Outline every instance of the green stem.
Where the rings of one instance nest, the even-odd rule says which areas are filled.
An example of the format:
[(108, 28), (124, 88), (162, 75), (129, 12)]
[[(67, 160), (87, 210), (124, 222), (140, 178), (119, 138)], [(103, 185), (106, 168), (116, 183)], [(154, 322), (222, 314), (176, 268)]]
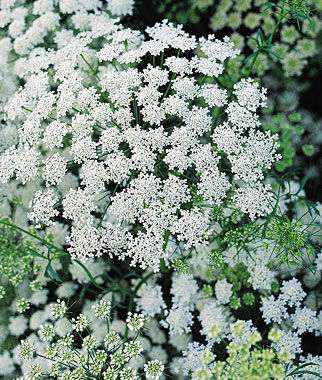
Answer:
[(114, 189), (107, 204), (103, 214), (100, 219), (100, 221), (98, 225), (97, 226), (98, 229), (101, 225), (106, 214), (109, 207), (111, 203), (111, 199), (115, 194), (119, 186), (119, 184), (117, 184)]
[(118, 72), (118, 68), (117, 67), (114, 59), (113, 58), (112, 63), (116, 71)]
[(24, 229), (15, 225), (5, 221), (6, 220), (0, 220), (0, 224), (10, 227), (11, 227), (19, 231), (23, 232), (28, 235), (32, 237), (41, 242), (48, 247), (54, 248), (56, 251), (61, 252), (61, 255), (59, 256), (68, 256), (68, 253), (61, 249), (57, 247), (51, 243)]
[(161, 70), (163, 68), (164, 56), (164, 50), (161, 55), (161, 59), (160, 66)]
[(33, 112), (33, 111), (29, 109), (24, 106), (21, 106), (21, 108), (29, 112)]
[(173, 73), (168, 85), (166, 90), (160, 101), (160, 103), (162, 103), (164, 99), (167, 95), (170, 90), (171, 86), (172, 86), (172, 82), (175, 78), (176, 77), (176, 73)]
[(81, 58), (83, 59), (86, 64), (90, 69), (93, 73), (94, 77), (95, 76), (99, 81), (100, 79), (97, 74), (97, 72), (85, 58), (82, 53), (81, 55), (80, 53)]
[(104, 287), (97, 283), (92, 275), (85, 266), (86, 265), (82, 264), (79, 260), (74, 260), (75, 262), (83, 268), (93, 285), (99, 289), (104, 291), (108, 291), (108, 289)]
[(288, 10), (284, 12), (284, 9), (283, 9), (277, 22), (270, 36), (261, 47), (262, 48), (258, 49), (256, 53), (252, 59), (252, 61), (248, 70), (246, 74), (246, 77), (249, 77), (255, 64), (257, 58), (261, 51), (262, 50), (270, 43), (272, 43), (273, 38), (280, 24), (284, 18), (286, 18), (290, 11)]

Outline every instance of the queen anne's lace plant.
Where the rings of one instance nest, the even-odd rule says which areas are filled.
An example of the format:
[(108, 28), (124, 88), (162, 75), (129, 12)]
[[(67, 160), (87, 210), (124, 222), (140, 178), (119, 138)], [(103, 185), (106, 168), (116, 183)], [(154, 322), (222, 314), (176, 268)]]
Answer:
[[(73, 331), (58, 335), (54, 323), (41, 325), (39, 335), (42, 342), (42, 348), (36, 350), (32, 341), (22, 340), (18, 352), (19, 359), (30, 363), (25, 375), (27, 379), (34, 379), (52, 377), (66, 379), (110, 379), (138, 379), (139, 373), (129, 365), (129, 361), (134, 364), (143, 350), (141, 341), (137, 340), (139, 333), (143, 326), (144, 319), (142, 315), (128, 313), (127, 323), (128, 329), (138, 332), (133, 340), (128, 340), (126, 336), (122, 341), (119, 335), (109, 327), (111, 322), (111, 306), (109, 302), (101, 301), (93, 306), (92, 324), (97, 323), (101, 319), (105, 319), (105, 336), (101, 334), (101, 339), (97, 339), (90, 328), (87, 318), (81, 314), (76, 318), (70, 319), (67, 312), (68, 308), (64, 301), (59, 301), (52, 305), (51, 317), (55, 319), (65, 318)], [(158, 379), (163, 374), (164, 366), (159, 360), (153, 360), (144, 364), (144, 373), (147, 378)], [(79, 340), (82, 347), (79, 347)], [(37, 356), (40, 360), (37, 363)]]
[[(284, 379), (286, 374), (285, 363), (289, 361), (290, 355), (287, 349), (275, 350), (271, 347), (264, 348), (258, 344), (262, 339), (261, 334), (256, 330), (251, 333), (245, 334), (245, 327), (244, 322), (240, 320), (230, 325), (230, 329), (232, 336), (232, 341), (226, 346), (228, 357), (225, 361), (218, 360), (213, 353), (206, 348), (199, 354), (200, 360), (199, 365), (189, 371), (194, 379), (210, 379), (215, 378), (219, 380), (230, 379), (250, 379), (261, 378), (267, 380), (272, 378), (277, 379)], [(274, 342), (279, 330), (272, 329), (269, 334), (269, 339)], [(189, 358), (182, 359), (182, 365)]]
[[(189, 260), (189, 268), (193, 274), (172, 274), (171, 288), (167, 291), (172, 295), (171, 304), (153, 317), (159, 320), (161, 326), (168, 330), (170, 344), (183, 353), (178, 361), (174, 360), (171, 365), (171, 373), (176, 374), (193, 374), (193, 379), (199, 379), (194, 371), (200, 367), (201, 357), (206, 347), (214, 354), (218, 353), (218, 344), (225, 343), (222, 347), (227, 347), (227, 341), (240, 345), (246, 344), (249, 335), (255, 333), (258, 321), (264, 321), (266, 326), (270, 328), (277, 327), (279, 331), (277, 339), (272, 339), (272, 351), (288, 351), (287, 362), (289, 366), (297, 362), (297, 357), (305, 353), (305, 342), (302, 343), (303, 334), (320, 336), (322, 314), (318, 312), (319, 305), (317, 285), (306, 283), (306, 285), (315, 288), (313, 300), (310, 300), (300, 281), (295, 278), (284, 280), (279, 279), (286, 273), (285, 268), (273, 271), (266, 265), (267, 253), (259, 247), (251, 253), (252, 258), (247, 254), (247, 265), (240, 263), (236, 265), (235, 259), (231, 259), (231, 266), (225, 263), (211, 271), (209, 263), (209, 255), (202, 250), (194, 255)], [(260, 316), (254, 324), (246, 314), (243, 322), (242, 335), (239, 340), (230, 329), (230, 324), (236, 320), (236, 313), (238, 309), (241, 314), (245, 310), (255, 310), (260, 312)], [(145, 311), (143, 305), (137, 303), (137, 311)], [(205, 276), (202, 268), (202, 263), (209, 270)], [(206, 345), (200, 344), (200, 337), (206, 340)], [(317, 273), (317, 281), (322, 277)], [(229, 258), (224, 256), (224, 260), (228, 262)], [(258, 255), (258, 261), (253, 261)], [(239, 257), (244, 261), (243, 255)], [(162, 287), (164, 295), (166, 290)]]
[[(230, 203), (254, 219), (272, 211), (270, 185), (263, 185), (264, 173), (278, 158), (276, 137), (258, 130), (260, 123), (257, 110), (266, 104), (266, 91), (250, 78), (238, 81), (230, 93), (216, 84), (216, 78), (224, 72), (224, 61), (238, 54), (227, 36), (222, 42), (211, 36), (197, 40), (179, 28), (165, 21), (146, 30), (149, 38), (135, 48), (142, 37), (139, 33), (112, 24), (103, 31), (85, 32), (71, 39), (69, 44), (55, 51), (43, 51), (26, 61), (26, 84), (11, 98), (6, 107), (7, 117), (18, 125), (19, 143), (5, 151), (0, 158), (0, 180), (5, 182), (14, 177), (24, 183), (42, 176), (46, 189), (37, 191), (30, 205), (29, 219), (37, 226), (50, 226), (58, 215), (71, 223), (71, 233), (66, 239), (72, 257), (84, 260), (107, 252), (122, 259), (129, 257), (133, 266), (151, 267), (157, 272), (160, 260), (171, 253), (167, 243), (171, 234), (188, 249), (205, 244), (213, 232), (209, 210), (213, 207)], [(79, 173), (80, 183), (79, 188), (61, 189), (60, 184), (69, 172)], [(98, 36), (107, 42), (97, 53), (92, 48)], [(198, 46), (203, 56), (190, 54)], [(223, 112), (221, 120), (214, 116), (219, 109)], [(188, 57), (180, 56), (181, 51)]]
[[(18, 232), (1, 225), (0, 230), (0, 300), (4, 298), (2, 308), (12, 302), (12, 298), (15, 298), (15, 309), (21, 314), (30, 308), (30, 299), (34, 297), (30, 295), (31, 291), (35, 295), (42, 290), (45, 283), (42, 275), (43, 263), (37, 262), (37, 259), (31, 253), (33, 245), (30, 241), (24, 241)], [(22, 327), (24, 322), (20, 321)]]
[(75, 33), (86, 30), (99, 31), (109, 28), (116, 16), (123, 17), (133, 12), (134, 0), (109, 0), (105, 1), (97, 0), (39, 0), (35, 1), (27, 0), (22, 2), (16, 1), (0, 1), (0, 27), (2, 31), (0, 41), (1, 52), (0, 69), (0, 110), (18, 85), (18, 77), (24, 76), (24, 66), (28, 57), (35, 57), (43, 54), (45, 50), (44, 45), (54, 49), (58, 49), (69, 44)]

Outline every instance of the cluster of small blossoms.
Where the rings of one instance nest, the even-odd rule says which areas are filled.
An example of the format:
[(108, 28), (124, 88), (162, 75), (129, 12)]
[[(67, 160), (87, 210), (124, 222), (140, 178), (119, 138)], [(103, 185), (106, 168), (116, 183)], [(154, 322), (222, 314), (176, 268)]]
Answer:
[(72, 30), (97, 30), (104, 27), (112, 16), (125, 16), (133, 12), (134, 0), (108, 0), (104, 2), (100, 0), (94, 0), (90, 1), (78, 0), (71, 1), (61, 0), (58, 1), (50, 0), (27, 1), (28, 6), (23, 6), (15, 1), (2, 1), (0, 7), (0, 26), (6, 33), (8, 37), (13, 43), (12, 49), (15, 54), (22, 56), (26, 55), (33, 51), (37, 46), (48, 42), (57, 44), (58, 46), (66, 44), (73, 34)]
[(162, 326), (169, 329), (169, 335), (172, 335), (185, 333), (189, 333), (193, 324), (193, 315), (192, 313), (195, 307), (196, 302), (198, 298), (197, 293), (199, 289), (197, 282), (191, 275), (182, 274), (178, 275), (173, 275), (172, 284), (170, 291), (172, 295), (172, 305), (171, 309), (165, 311), (166, 318), (160, 322)]
[[(57, 333), (55, 325), (47, 323), (40, 326), (39, 336), (43, 344), (41, 349), (36, 350), (32, 341), (22, 340), (17, 354), (21, 360), (29, 362), (29, 366), (24, 374), (25, 378), (29, 380), (51, 377), (60, 378), (65, 380), (70, 379), (78, 380), (92, 378), (112, 379), (131, 380), (137, 379), (142, 375), (135, 369), (128, 364), (135, 365), (136, 359), (140, 364), (140, 355), (143, 350), (142, 343), (137, 338), (142, 328), (145, 319), (143, 315), (129, 313), (126, 321), (128, 329), (135, 331), (137, 334), (134, 340), (123, 339), (114, 331), (110, 329), (111, 319), (110, 313), (111, 309), (111, 303), (102, 300), (97, 304), (93, 305), (95, 316), (91, 322), (82, 314), (70, 320), (67, 314), (67, 304), (59, 299), (56, 304), (52, 304), (52, 318), (65, 318), (71, 326), (71, 332), (62, 335)], [(144, 377), (156, 380), (162, 375), (165, 366), (158, 360), (151, 360), (144, 364)], [(92, 333), (90, 324), (95, 322), (95, 319), (109, 321), (105, 326), (106, 334), (102, 340)], [(80, 338), (81, 346), (77, 343)]]
[(22, 2), (7, 0), (0, 2), (0, 26), (1, 32), (0, 44), (2, 53), (0, 63), (0, 106), (1, 112), (8, 99), (19, 86), (19, 77), (23, 77), (25, 70), (25, 64), (28, 58), (42, 55), (45, 51), (44, 46), (49, 46), (52, 50), (68, 45), (74, 34), (87, 30), (98, 31), (110, 26), (115, 17), (123, 17), (133, 13), (134, 0), (109, 0), (105, 1), (97, 0), (86, 1), (82, 0), (39, 0), (33, 1), (29, 0)]
[[(44, 51), (26, 62), (26, 84), (11, 98), (6, 107), (7, 117), (17, 125), (20, 144), (4, 151), (0, 158), (0, 180), (5, 183), (14, 177), (25, 183), (42, 178), (45, 182), (45, 189), (38, 189), (30, 205), (29, 220), (38, 227), (50, 226), (59, 218), (63, 218), (71, 227), (71, 233), (66, 238), (71, 256), (83, 260), (106, 253), (124, 259), (129, 256), (132, 266), (151, 267), (158, 272), (160, 260), (172, 254), (167, 242), (171, 238), (184, 242), (186, 249), (206, 244), (213, 231), (210, 218), (209, 208), (230, 203), (252, 219), (268, 214), (272, 209), (272, 196), (269, 185), (263, 185), (264, 174), (280, 156), (276, 152), (278, 145), (276, 136), (259, 130), (260, 123), (257, 111), (266, 104), (266, 91), (250, 78), (241, 80), (234, 85), (231, 95), (215, 81), (224, 71), (224, 61), (238, 54), (227, 36), (221, 42), (212, 35), (198, 40), (166, 21), (145, 30), (149, 38), (145, 41), (139, 32), (126, 29), (113, 23), (103, 31), (89, 31), (72, 38), (69, 44), (55, 51)], [(78, 187), (68, 188), (63, 184), (66, 177), (75, 172), (79, 173)], [(106, 41), (105, 45), (97, 51), (92, 47), (98, 37)], [(202, 55), (197, 57), (191, 52), (198, 47)], [(193, 55), (190, 59), (180, 56), (181, 52)], [(220, 109), (223, 115), (219, 119), (213, 116)], [(143, 63), (152, 58), (152, 63)]]
[(262, 297), (262, 302), (261, 311), (264, 319), (267, 324), (274, 322), (282, 325), (283, 320), (289, 319), (292, 320), (292, 328), (289, 330), (295, 332), (299, 336), (306, 332), (314, 332), (318, 333), (320, 329), (318, 316), (316, 311), (302, 305), (303, 299), (305, 298), (306, 294), (303, 289), (301, 284), (295, 277), (291, 280), (287, 281), (283, 281), (278, 298), (276, 298), (272, 295), (266, 298)]
[[(305, 286), (312, 289), (308, 295), (304, 290), (301, 282), (294, 277), (289, 280), (281, 280), (280, 276), (285, 275), (285, 269), (273, 271), (266, 266), (267, 260), (267, 252), (259, 247), (251, 253), (252, 257), (243, 264), (236, 265), (235, 259), (231, 259), (231, 266), (225, 263), (211, 272), (209, 260), (209, 246), (206, 251), (200, 250), (193, 255), (189, 261), (188, 267), (192, 274), (181, 274), (173, 273), (170, 290), (166, 291), (165, 287), (150, 281), (145, 290), (153, 295), (159, 294), (160, 300), (152, 300), (144, 294), (140, 293), (141, 300), (137, 303), (137, 311), (154, 310), (151, 316), (158, 320), (160, 325), (168, 330), (169, 342), (180, 353), (178, 358), (173, 358), (170, 367), (172, 374), (191, 374), (200, 367), (201, 355), (207, 348), (215, 352), (218, 343), (233, 341), (240, 346), (246, 342), (248, 334), (254, 334), (258, 326), (254, 326), (252, 320), (244, 319), (243, 324), (243, 338), (238, 341), (230, 329), (230, 324), (234, 322), (236, 310), (245, 311), (249, 309), (258, 310), (260, 314), (259, 320), (263, 320), (268, 328), (279, 327), (278, 339), (272, 341), (271, 351), (288, 351), (287, 363), (297, 363), (296, 357), (304, 354), (304, 346), (302, 342), (303, 333), (319, 337), (322, 333), (321, 327), (322, 313), (318, 311), (321, 305), (316, 281), (322, 278), (317, 272), (316, 280), (305, 280)], [(167, 293), (172, 295), (171, 306), (160, 305), (164, 300), (162, 295)], [(199, 343), (201, 339), (206, 339), (206, 346)], [(143, 304), (145, 300), (148, 304), (146, 308)], [(195, 331), (199, 333), (198, 338)]]
[[(278, 36), (273, 37), (279, 41), (271, 49), (283, 59), (279, 59), (271, 55), (270, 56), (275, 62), (279, 62), (285, 75), (291, 77), (301, 75), (304, 68), (308, 65), (309, 59), (315, 56), (318, 52), (316, 44), (316, 39), (322, 25), (319, 15), (310, 16), (311, 23), (308, 19), (300, 20), (301, 27), (299, 31), (295, 21), (291, 23), (287, 20), (298, 13), (299, 17), (308, 15), (309, 10), (305, 3), (312, 9), (317, 9), (315, 1), (291, 1), (284, 2), (291, 11), (288, 18), (283, 19), (278, 31)], [(279, 14), (270, 9), (263, 11), (267, 6), (267, 0), (221, 0), (216, 5), (215, 12), (210, 19), (210, 28), (215, 31), (228, 27), (232, 32), (231, 37), (238, 48), (243, 49), (246, 44), (253, 50), (256, 50), (256, 42), (245, 37), (250, 34), (254, 39), (259, 28), (263, 31), (264, 37), (268, 39), (278, 21)], [(262, 54), (256, 59), (254, 67), (255, 71), (262, 74), (272, 68), (272, 63), (269, 62), (268, 55)], [(280, 6), (284, 3), (279, 1), (275, 3)], [(306, 9), (306, 13), (301, 12), (299, 9)], [(245, 28), (249, 31), (245, 33)], [(301, 6), (297, 5), (301, 2)]]
[[(0, 273), (1, 277), (0, 282), (0, 299), (7, 295), (6, 303), (12, 299), (12, 286), (15, 290), (15, 305), (18, 312), (22, 313), (30, 308), (30, 302), (25, 295), (31, 292), (21, 290), (20, 288), (28, 288), (26, 285), (29, 284), (29, 288), (35, 294), (43, 289), (44, 282), (42, 281), (40, 272), (41, 272), (42, 267), (35, 259), (29, 250), (30, 246), (30, 242), (24, 242), (19, 234), (5, 225), (0, 225)], [(3, 220), (3, 223), (7, 223), (7, 220)]]
[[(230, 329), (232, 336), (232, 340), (226, 347), (228, 357), (225, 361), (217, 360), (214, 354), (206, 347), (200, 355), (200, 362), (199, 367), (190, 372), (193, 379), (199, 380), (215, 378), (219, 380), (240, 378), (243, 379), (263, 379), (268, 380), (272, 378), (277, 379), (284, 379), (286, 375), (286, 370), (284, 365), (290, 360), (290, 354), (284, 349), (277, 351), (271, 347), (265, 348), (261, 348), (259, 344), (263, 338), (257, 330), (251, 333), (245, 334), (243, 330), (245, 326), (244, 321), (240, 320), (230, 325)], [(278, 330), (272, 329), (268, 336), (269, 340), (274, 341), (278, 338)]]

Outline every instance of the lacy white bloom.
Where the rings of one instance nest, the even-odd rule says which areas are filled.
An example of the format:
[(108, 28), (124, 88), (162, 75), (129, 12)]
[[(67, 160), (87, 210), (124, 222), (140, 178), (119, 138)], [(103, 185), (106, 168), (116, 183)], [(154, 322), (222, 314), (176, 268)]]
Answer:
[(177, 274), (179, 275), (174, 274), (172, 278), (172, 285), (170, 291), (172, 295), (172, 303), (180, 305), (186, 305), (190, 307), (194, 304), (199, 287), (196, 280), (194, 279), (192, 275), (182, 274)]
[(254, 220), (256, 216), (264, 216), (272, 211), (273, 207), (273, 195), (270, 191), (271, 189), (270, 185), (264, 185), (258, 182), (254, 184), (249, 184), (241, 187), (237, 189), (233, 199), (237, 207), (244, 213), (248, 213), (251, 219)]
[(302, 334), (307, 331), (307, 332), (311, 332), (318, 328), (319, 324), (318, 322), (318, 318), (316, 316), (316, 311), (314, 311), (306, 307), (302, 307), (304, 308), (297, 308), (295, 312), (291, 317), (294, 329), (297, 329), (298, 333), (298, 334)]
[(137, 294), (140, 298), (137, 299), (136, 304), (138, 309), (145, 315), (149, 317), (153, 317), (157, 314), (161, 313), (161, 312), (166, 306), (165, 301), (164, 303), (163, 296), (161, 286), (155, 284), (145, 283), (140, 288)]
[[(234, 206), (253, 219), (271, 212), (272, 196), (269, 185), (263, 185), (264, 174), (279, 157), (276, 153), (278, 146), (276, 136), (256, 130), (260, 124), (257, 110), (266, 104), (266, 91), (251, 79), (241, 79), (233, 87), (234, 100), (229, 99), (228, 92), (212, 82), (225, 71), (225, 61), (239, 54), (228, 37), (218, 40), (212, 35), (198, 39), (166, 20), (146, 29), (146, 40), (139, 31), (124, 28), (106, 14), (101, 1), (74, 1), (46, 2), (39, 0), (31, 7), (35, 20), (24, 34), (22, 24), (10, 28), (15, 37), (14, 51), (27, 56), (19, 64), (19, 74), (25, 83), (6, 103), (5, 108), (8, 121), (16, 126), (18, 138), (14, 145), (4, 150), (0, 157), (0, 181), (5, 183), (14, 177), (23, 184), (34, 179), (51, 187), (45, 192), (37, 188), (29, 218), (37, 227), (52, 224), (58, 215), (57, 205), (62, 208), (62, 216), (71, 227), (65, 231), (68, 250), (73, 258), (84, 260), (107, 253), (111, 256), (130, 260), (130, 265), (159, 271), (160, 261), (170, 256), (169, 238), (188, 249), (206, 245), (212, 233), (211, 209), (216, 206), (224, 207), (232, 200)], [(133, 0), (109, 0), (106, 8), (118, 16), (132, 13)], [(33, 47), (41, 44), (50, 32), (55, 46), (49, 52), (41, 47), (33, 52)], [(72, 28), (58, 31), (61, 14), (65, 15)], [(180, 52), (188, 53), (182, 58)]]
[(216, 298), (220, 304), (225, 304), (229, 303), (230, 298), (232, 294), (232, 284), (230, 284), (225, 278), (224, 280), (220, 280), (216, 282), (215, 288), (215, 292)]
[(180, 365), (178, 369), (179, 371), (177, 372), (182, 372), (179, 370), (182, 370), (183, 375), (188, 375), (190, 371), (191, 372), (192, 372), (200, 367), (201, 359), (204, 352), (206, 348), (207, 347), (197, 342), (193, 342), (189, 344), (187, 349), (183, 351), (183, 357), (179, 359), (179, 363)]
[(303, 300), (306, 295), (306, 294), (303, 290), (301, 283), (295, 278), (291, 280), (287, 281), (283, 281), (282, 287), (280, 288), (281, 292), (280, 299), (287, 303), (290, 307), (297, 305)]
[(209, 226), (209, 215), (207, 211), (201, 212), (196, 208), (190, 211), (186, 210), (182, 210), (182, 217), (177, 221), (173, 224), (172, 232), (178, 234), (178, 240), (180, 241), (184, 240), (185, 242), (186, 240), (185, 247), (187, 250), (193, 246), (198, 246), (207, 243), (207, 237), (211, 234), (211, 230), (208, 230)]
[(283, 319), (285, 319), (288, 315), (285, 305), (284, 301), (278, 300), (280, 299), (275, 300), (274, 296), (270, 296), (269, 298), (262, 298), (262, 305), (260, 309), (262, 311), (263, 319), (264, 319), (266, 323), (276, 322), (277, 323), (281, 323)]
[(134, 0), (108, 0), (107, 3), (108, 10), (114, 15), (119, 16), (132, 15), (133, 11)]
[(14, 361), (9, 352), (8, 351), (4, 351), (0, 356), (0, 375), (5, 376), (9, 375), (15, 370)]
[[(215, 325), (220, 327), (221, 331), (221, 337), (228, 332), (229, 324), (229, 320), (223, 312), (223, 307), (218, 306), (216, 302), (209, 302), (202, 309), (198, 318), (201, 323), (202, 328), (201, 333), (207, 336), (211, 335), (210, 332), (211, 328)], [(218, 338), (220, 342), (220, 339)]]
[(47, 191), (43, 191), (39, 190), (37, 191), (33, 200), (29, 206), (33, 210), (27, 214), (28, 218), (32, 221), (36, 223), (35, 227), (40, 229), (42, 225), (48, 226), (54, 223), (52, 219), (60, 213), (54, 207), (58, 201), (58, 197), (54, 193), (53, 189), (48, 189)]
[(169, 334), (172, 335), (176, 334), (189, 333), (193, 324), (193, 316), (189, 309), (189, 307), (185, 306), (178, 305), (171, 308), (165, 320), (163, 320), (159, 323), (165, 328), (169, 328)]
[(128, 312), (126, 323), (128, 327), (131, 331), (139, 331), (143, 326), (145, 319), (144, 315), (142, 314)]
[(289, 353), (295, 357), (296, 354), (298, 354), (302, 353), (301, 342), (301, 338), (296, 332), (290, 331), (286, 331), (288, 332), (283, 332), (283, 334), (281, 338), (278, 342), (274, 344), (274, 346), (277, 350), (286, 349), (287, 349)]
[(66, 159), (62, 157), (59, 153), (55, 153), (54, 155), (49, 157), (44, 161), (43, 178), (45, 179), (47, 187), (48, 186), (55, 185), (61, 182), (61, 181), (65, 174), (67, 170), (67, 163)]
[(267, 101), (266, 95), (267, 89), (259, 89), (259, 84), (255, 82), (250, 78), (244, 79), (243, 77), (240, 82), (239, 82), (234, 86), (234, 90), (233, 92), (236, 96), (240, 105), (245, 107), (251, 111), (256, 111), (260, 107), (266, 106), (266, 99)]
[(144, 371), (146, 375), (147, 378), (150, 378), (155, 380), (159, 379), (159, 378), (164, 370), (164, 365), (158, 360), (154, 360), (144, 364)]
[(19, 336), (23, 334), (27, 328), (27, 321), (26, 317), (22, 315), (19, 315), (15, 317), (10, 317), (10, 322), (8, 326), (10, 333), (15, 336)]

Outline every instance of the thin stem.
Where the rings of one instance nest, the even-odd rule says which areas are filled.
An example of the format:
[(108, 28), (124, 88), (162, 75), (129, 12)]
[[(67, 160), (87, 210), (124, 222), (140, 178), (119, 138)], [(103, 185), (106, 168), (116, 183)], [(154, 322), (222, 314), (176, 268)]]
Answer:
[(119, 186), (119, 184), (117, 184), (114, 189), (107, 204), (103, 214), (102, 215), (100, 219), (100, 221), (97, 226), (98, 229), (101, 225), (106, 214), (109, 207), (111, 203), (111, 199), (115, 194)]
[(163, 68), (164, 56), (164, 51), (162, 51), (161, 57), (160, 68), (162, 69)]
[(22, 228), (10, 223), (5, 221), (6, 220), (0, 220), (0, 224), (10, 227), (11, 227), (22, 232), (32, 237), (46, 245), (48, 247), (54, 248), (57, 251), (61, 252), (61, 255), (59, 256), (68, 256), (68, 253), (49, 242), (44, 239), (41, 238)]
[(252, 70), (254, 66), (258, 56), (262, 50), (264, 50), (267, 45), (272, 42), (274, 36), (277, 31), (278, 28), (283, 19), (286, 18), (290, 11), (288, 10), (284, 12), (284, 9), (283, 9), (277, 22), (272, 32), (263, 45), (257, 51), (252, 59), (252, 61), (248, 70), (246, 74), (246, 77), (249, 77), (252, 72)]
[(172, 86), (172, 82), (175, 78), (177, 74), (175, 73), (173, 73), (168, 85), (166, 90), (160, 101), (160, 103), (162, 103), (164, 99), (167, 95), (170, 90), (171, 86)]
[(97, 283), (92, 275), (85, 266), (86, 265), (82, 264), (79, 260), (74, 260), (75, 262), (83, 268), (90, 280), (93, 284), (93, 285), (99, 289), (104, 291), (108, 291), (109, 289), (106, 288)]
[(81, 57), (93, 73), (95, 77), (99, 80), (100, 80), (99, 75), (98, 77), (97, 72), (85, 58), (83, 55), (84, 54), (80, 54)]

